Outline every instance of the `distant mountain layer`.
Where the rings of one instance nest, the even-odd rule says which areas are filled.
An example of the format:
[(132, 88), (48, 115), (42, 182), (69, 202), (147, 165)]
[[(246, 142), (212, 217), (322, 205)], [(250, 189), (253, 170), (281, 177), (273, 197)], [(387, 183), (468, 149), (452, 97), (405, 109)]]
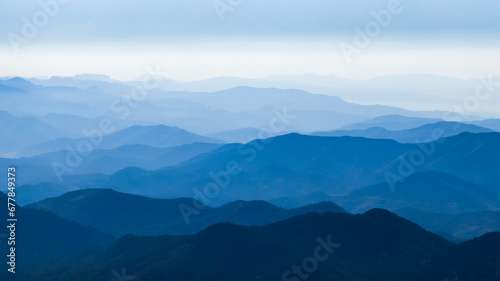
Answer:
[(320, 202), (331, 201), (335, 202), (338, 198), (334, 196), (329, 195), (323, 192), (314, 192), (312, 193), (306, 194), (299, 196), (288, 195), (288, 196), (279, 197), (269, 200), (271, 204), (284, 208), (296, 208), (302, 206), (318, 203)]
[(444, 121), (442, 119), (434, 118), (412, 117), (405, 116), (399, 115), (386, 115), (382, 116), (379, 116), (365, 121), (344, 126), (340, 129), (349, 131), (356, 130), (363, 130), (376, 127), (381, 128), (392, 131), (406, 130), (411, 129), (422, 126), (428, 124), (435, 123)]
[(16, 189), (16, 200), (17, 204), (23, 206), (42, 200), (46, 198), (51, 198), (56, 197), (68, 192), (76, 190), (75, 188), (70, 186), (49, 182), (44, 182), (37, 184), (26, 184), (21, 186)]
[[(226, 145), (209, 153), (197, 156), (179, 165), (155, 171), (149, 171), (133, 168), (127, 168), (100, 180), (74, 181), (68, 177), (73, 186), (80, 188), (97, 188), (106, 187), (122, 192), (165, 198), (196, 197), (200, 200), (211, 205), (218, 205), (237, 200), (271, 200), (276, 198), (292, 196), (297, 197), (317, 192), (333, 195), (344, 195), (355, 189), (385, 182), (389, 187), (416, 173), (432, 171), (440, 172), (498, 193), (497, 187), (500, 182), (500, 158), (491, 156), (500, 154), (500, 133), (484, 133), (478, 134), (465, 133), (425, 144), (402, 144), (392, 140), (371, 139), (348, 137), (322, 137), (291, 134), (264, 140), (256, 140), (244, 145), (236, 144)], [(211, 192), (216, 192), (215, 196), (206, 196)]]
[[(164, 78), (160, 87), (168, 91), (181, 91), (194, 92), (207, 91), (212, 92), (242, 86), (261, 88), (298, 89), (314, 93), (330, 95), (333, 93), (337, 96), (351, 102), (367, 104), (385, 104), (402, 107), (410, 107), (425, 108), (430, 111), (435, 107), (444, 108), (462, 101), (481, 83), (481, 79), (461, 79), (452, 77), (424, 74), (393, 75), (377, 77), (366, 80), (351, 80), (332, 75), (319, 75), (311, 73), (300, 75), (277, 75), (256, 79), (250, 79), (235, 77), (217, 77), (199, 81), (179, 82)], [(485, 106), (487, 107), (486, 111), (493, 112), (498, 105), (494, 102)], [(140, 80), (128, 83), (132, 85), (141, 85)], [(493, 81), (498, 80), (497, 76)]]
[[(354, 130), (362, 130), (376, 127), (392, 131), (398, 131), (412, 129), (428, 124), (443, 122), (448, 116), (444, 114), (438, 118), (411, 117), (400, 115), (386, 115), (380, 116), (360, 122), (347, 125), (342, 127), (341, 130), (351, 131)], [(472, 124), (481, 127), (500, 132), (500, 119), (488, 119), (472, 121), (467, 121), (464, 115), (462, 117), (461, 123)], [(449, 115), (449, 118), (449, 119), (458, 117), (455, 115)]]
[(431, 213), (425, 212), (415, 209), (408, 208), (406, 209), (394, 210), (398, 215), (418, 224), (427, 230), (440, 234), (442, 233), (451, 235), (453, 239), (462, 241), (475, 238), (490, 232), (500, 232), (500, 211), (495, 211), (475, 212), (451, 215), (449, 214)]
[(164, 198), (191, 197), (196, 195), (195, 191), (203, 192), (208, 184), (218, 185), (219, 192), (209, 200), (211, 205), (223, 204), (235, 200), (265, 200), (290, 195), (298, 196), (318, 191), (333, 193), (341, 192), (384, 181), (383, 172), (373, 172), (391, 163), (400, 155), (411, 149), (411, 145), (403, 145), (391, 140), (375, 140), (359, 138), (337, 138), (304, 136), (292, 134), (261, 141), (255, 140), (245, 145), (233, 144), (227, 145), (206, 154), (195, 157), (179, 165), (155, 171), (146, 171), (141, 169), (129, 168), (120, 171), (97, 183), (93, 181), (74, 184), (80, 188), (95, 188), (108, 187), (121, 192)]
[(473, 124), (483, 127), (488, 128), (495, 131), (500, 132), (500, 119), (485, 119), (487, 120), (474, 121), (470, 123)]
[(218, 132), (209, 134), (207, 136), (226, 141), (226, 142), (231, 143), (246, 143), (251, 141), (255, 139), (259, 139), (271, 137), (278, 135), (282, 135), (287, 132), (270, 132), (263, 129), (249, 128), (243, 128), (241, 129), (231, 130)]
[(452, 176), (443, 173), (435, 172), (426, 172), (422, 173), (417, 173), (406, 178), (401, 182), (396, 183), (392, 188), (386, 183), (379, 184), (361, 188), (351, 192), (346, 196), (337, 198), (335, 201), (348, 210), (355, 213), (364, 212), (373, 208), (382, 208), (390, 210), (394, 210), (404, 208), (413, 208), (427, 212), (454, 214), (479, 211), (496, 210), (500, 210), (500, 197), (494, 193), (474, 184), (460, 180)]
[(329, 213), (321, 214), (311, 213), (261, 227), (238, 226), (227, 223), (216, 224), (192, 236), (174, 236), (144, 237), (128, 235), (97, 255), (89, 255), (87, 259), (78, 258), (72, 259), (75, 266), (44, 274), (51, 280), (86, 280), (107, 281), (113, 278), (113, 269), (129, 279), (146, 280), (310, 280), (385, 280), (389, 281), (418, 280), (495, 280), (500, 273), (500, 255), (497, 250), (500, 246), (500, 233), (491, 233), (480, 238), (457, 245), (450, 242), (384, 210), (376, 209), (361, 215), (338, 214)]
[[(136, 167), (144, 169), (153, 170), (178, 164), (200, 154), (209, 152), (221, 146), (221, 144), (211, 143), (194, 143), (171, 147), (166, 147), (162, 148), (143, 145), (126, 145), (107, 150), (101, 149), (95, 149), (89, 154), (80, 154), (73, 151), (65, 150), (16, 159), (4, 158), (0, 158), (0, 166), (5, 168), (11, 165), (20, 167), (19, 172), (22, 176), (19, 183), (22, 184), (37, 184), (44, 181), (54, 181), (59, 183), (58, 176), (59, 174), (63, 180), (68, 175), (91, 174), (111, 174), (128, 167)], [(6, 175), (0, 175), (0, 179), (5, 179)], [(20, 204), (28, 203), (25, 201)]]
[[(56, 128), (63, 130), (68, 133), (68, 137), (74, 138), (78, 138), (82, 137), (84, 131), (91, 131), (100, 128), (100, 123), (104, 121), (101, 120), (112, 120), (112, 129), (117, 130), (124, 129), (131, 126), (130, 124), (130, 120), (112, 119), (106, 119), (103, 117), (94, 117), (92, 118), (84, 117), (72, 114), (62, 114), (50, 113), (43, 116), (37, 118), (50, 125)], [(140, 124), (144, 122), (135, 122), (133, 123)]]
[[(166, 91), (197, 92), (214, 92), (241, 86), (261, 88), (297, 89), (313, 93), (330, 95), (334, 94), (348, 101), (367, 104), (388, 104), (403, 107), (410, 106), (432, 110), (434, 106), (442, 108), (461, 101), (466, 97), (482, 82), (478, 79), (461, 79), (443, 76), (423, 74), (394, 75), (378, 77), (367, 80), (352, 80), (330, 75), (323, 76), (311, 73), (300, 75), (277, 75), (255, 79), (235, 77), (217, 77), (204, 80), (180, 82), (163, 77), (155, 77), (159, 82), (160, 88)], [(126, 85), (141, 87), (144, 76), (133, 81), (125, 82), (116, 81), (105, 77), (86, 74), (84, 77), (53, 77), (49, 79), (29, 79), (32, 83), (48, 86), (57, 86), (78, 87), (84, 89), (91, 87), (98, 87), (104, 89), (111, 89)], [(496, 104), (492, 103), (486, 110), (492, 112)]]
[(476, 133), (481, 133), (494, 132), (493, 130), (470, 124), (466, 124), (454, 122), (439, 122), (437, 123), (427, 124), (416, 128), (396, 131), (393, 131), (378, 127), (374, 127), (360, 130), (339, 130), (323, 132), (318, 132), (312, 133), (312, 135), (321, 136), (349, 136), (382, 139), (392, 139), (402, 143), (420, 143), (434, 141), (440, 138), (454, 136), (465, 132)]
[[(218, 208), (205, 207), (200, 210), (193, 207), (193, 200), (184, 198), (178, 199), (153, 199), (135, 195), (131, 195), (105, 189), (97, 189), (93, 190), (83, 190), (71, 192), (56, 198), (47, 199), (27, 206), (29, 208), (33, 208), (51, 212), (63, 218), (94, 227), (104, 232), (110, 233), (118, 237), (126, 234), (149, 235), (158, 235), (167, 234), (178, 235), (195, 233), (211, 225), (221, 222), (230, 222), (241, 225), (263, 225), (310, 212), (345, 212), (343, 209), (333, 203), (326, 202), (290, 210), (280, 208), (263, 201), (238, 201), (232, 202)], [(202, 205), (199, 201), (195, 204)]]
[(0, 135), (0, 157), (11, 157), (15, 156), (17, 152), (30, 146), (40, 142), (47, 141), (66, 136), (67, 134), (65, 131), (54, 127), (41, 120), (34, 117), (23, 117), (15, 116), (4, 111), (0, 111), (0, 128), (2, 128)]
[[(68, 129), (73, 136), (84, 128), (71, 128), (61, 116), (70, 115), (82, 117), (94, 124), (95, 120), (111, 120), (119, 130), (125, 125), (140, 124), (165, 124), (204, 134), (246, 128), (270, 129), (273, 118), (291, 116), (285, 125), (284, 131), (304, 132), (329, 130), (383, 115), (403, 115), (417, 117), (434, 118), (443, 116), (444, 112), (430, 111), (426, 112), (410, 111), (395, 107), (379, 105), (363, 105), (347, 102), (335, 96), (318, 94), (314, 91), (295, 90), (293, 86), (280, 89), (272, 86), (240, 87), (242, 84), (215, 90), (204, 88), (194, 92), (178, 91), (174, 88), (162, 89), (151, 89), (137, 99), (132, 96), (135, 91), (133, 85), (101, 78), (86, 80), (75, 78), (55, 78), (44, 81), (31, 78), (32, 82), (19, 78), (0, 80), (0, 92), (4, 103), (0, 105), (0, 110), (5, 110), (15, 114), (34, 114), (39, 116), (54, 115), (46, 120), (60, 128)], [(78, 124), (88, 129), (88, 122), (80, 123), (81, 119)], [(8, 104), (16, 104), (15, 108), (9, 107)]]
[(93, 132), (89, 132), (87, 137), (78, 139), (72, 139), (66, 138), (54, 140), (32, 146), (19, 153), (22, 156), (31, 156), (44, 153), (65, 150), (69, 147), (76, 151), (81, 146), (89, 145), (96, 149), (111, 149), (126, 145), (145, 145), (155, 147), (170, 147), (199, 142), (208, 143), (224, 143), (223, 141), (195, 134), (176, 127), (171, 127), (162, 125), (152, 126), (142, 126), (136, 125), (107, 135), (99, 134)]

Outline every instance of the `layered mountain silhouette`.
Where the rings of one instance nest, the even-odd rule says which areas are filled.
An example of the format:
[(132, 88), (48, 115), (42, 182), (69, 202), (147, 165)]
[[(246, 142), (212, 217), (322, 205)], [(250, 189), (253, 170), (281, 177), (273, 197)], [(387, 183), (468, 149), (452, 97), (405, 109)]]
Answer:
[(89, 132), (88, 137), (77, 139), (64, 138), (50, 141), (32, 146), (19, 153), (23, 156), (30, 156), (50, 152), (64, 150), (69, 146), (76, 150), (77, 145), (82, 142), (88, 142), (92, 140), (96, 149), (112, 149), (127, 145), (145, 145), (155, 147), (170, 147), (200, 142), (203, 143), (223, 143), (223, 141), (195, 134), (176, 127), (160, 125), (154, 126), (141, 126), (137, 125), (106, 135), (102, 136), (102, 131), (100, 136), (96, 133)]
[[(143, 77), (125, 83), (104, 75), (85, 74), (72, 77), (53, 77), (49, 79), (0, 78), (0, 171), (16, 166), (16, 214), (9, 217), (7, 208), (0, 214), (5, 223), (16, 217), (16, 250), (17, 274), (13, 276), (5, 270), (0, 271), (0, 280), (176, 280), (389, 280), (486, 280), (500, 280), (500, 207), (500, 119), (487, 119), (464, 112), (412, 111), (401, 108), (445, 108), (457, 102), (465, 102), (472, 92), (486, 81), (426, 75), (389, 76), (360, 81), (310, 74), (295, 76), (280, 75), (256, 79), (221, 77), (201, 81), (179, 82), (156, 76), (157, 87), (144, 89)], [(13, 238), (5, 226), (0, 231), (0, 261), (5, 269)], [(481, 104), (481, 114), (497, 116), (494, 99)], [(7, 196), (0, 192), (0, 202), (7, 207)], [(6, 173), (1, 173), (0, 182), (7, 182)], [(99, 131), (104, 121), (110, 130)]]
[(460, 180), (452, 176), (438, 172), (425, 172), (423, 173), (417, 173), (406, 178), (401, 182), (396, 183), (392, 188), (386, 183), (379, 184), (365, 187), (352, 191), (348, 195), (337, 200), (343, 207), (352, 212), (358, 213), (367, 211), (373, 208), (382, 208), (392, 210), (404, 208), (414, 208), (425, 212), (455, 214), (461, 213), (494, 210), (500, 210), (500, 199), (498, 195), (479, 186), (471, 183)]
[(470, 123), (483, 127), (488, 128), (495, 131), (500, 132), (500, 119), (484, 119), (486, 120), (473, 121)]
[(56, 197), (68, 192), (75, 190), (75, 188), (70, 186), (51, 182), (44, 182), (36, 184), (27, 184), (17, 188), (16, 191), (16, 201), (18, 205), (24, 206), (42, 200), (46, 198), (51, 198)]
[[(209, 152), (221, 146), (223, 144), (209, 143), (194, 143), (171, 147), (154, 147), (146, 145), (126, 145), (106, 150), (98, 148), (87, 154), (83, 153), (81, 154), (71, 150), (64, 150), (46, 153), (30, 157), (25, 157), (16, 159), (0, 158), (0, 166), (5, 167), (13, 165), (23, 167), (18, 171), (23, 175), (20, 178), (20, 184), (36, 184), (46, 181), (54, 181), (59, 184), (57, 176), (59, 171), (56, 167), (63, 165), (68, 168), (64, 169), (65, 174), (111, 174), (128, 167), (136, 167), (151, 170), (157, 169), (178, 164), (200, 154)], [(5, 179), (5, 175), (1, 175), (0, 179)]]
[[(211, 91), (207, 89), (191, 92), (157, 89), (147, 91), (147, 99), (138, 101), (125, 99), (134, 89), (133, 85), (106, 80), (83, 80), (72, 78), (63, 78), (64, 81), (48, 81), (42, 82), (36, 79), (28, 81), (18, 77), (8, 80), (0, 80), (0, 84), (7, 93), (22, 91), (23, 95), (10, 94), (4, 98), (7, 104), (17, 104), (15, 109), (0, 105), (0, 110), (6, 110), (15, 114), (34, 114), (42, 117), (48, 114), (73, 115), (93, 119), (109, 118), (118, 123), (127, 122), (129, 126), (135, 124), (166, 124), (179, 127), (194, 132), (206, 134), (229, 130), (235, 130), (245, 128), (268, 128), (270, 120), (275, 116), (276, 110), (281, 111), (284, 106), (296, 117), (287, 124), (287, 131), (305, 132), (330, 130), (378, 116), (392, 114), (431, 118), (442, 116), (443, 112), (423, 112), (409, 111), (394, 107), (377, 105), (361, 105), (347, 102), (337, 97), (298, 90), (273, 88), (272, 86), (244, 87), (233, 86)], [(61, 124), (65, 121), (58, 121), (54, 123)]]
[(269, 202), (277, 206), (284, 208), (295, 208), (306, 205), (318, 203), (328, 201), (334, 201), (338, 199), (336, 196), (332, 196), (327, 194), (323, 192), (313, 192), (313, 193), (302, 195), (299, 197), (291, 195), (289, 196), (278, 197), (271, 200)]
[(387, 129), (379, 127), (375, 127), (359, 130), (338, 130), (323, 132), (318, 132), (312, 133), (312, 135), (321, 136), (347, 136), (362, 137), (380, 139), (392, 139), (402, 143), (418, 143), (434, 141), (440, 138), (454, 136), (465, 132), (474, 133), (481, 133), (494, 132), (493, 130), (470, 124), (466, 124), (454, 122), (439, 122), (435, 123), (423, 125), (416, 128), (396, 131), (387, 130)]
[[(439, 104), (444, 107), (456, 102), (456, 97), (463, 98), (470, 95), (470, 91), (480, 83), (480, 79), (461, 79), (443, 76), (423, 74), (415, 74), (382, 76), (367, 80), (351, 80), (332, 75), (323, 76), (311, 73), (300, 75), (276, 75), (255, 79), (235, 77), (217, 77), (198, 81), (180, 82), (164, 77), (155, 77), (159, 82), (160, 88), (166, 91), (187, 92), (215, 92), (243, 86), (257, 88), (298, 89), (306, 92), (329, 95), (333, 93), (337, 96), (355, 103), (386, 104), (405, 107), (409, 104), (416, 105), (425, 108), (429, 108), (429, 104)], [(132, 81), (124, 82), (89, 75), (84, 77), (53, 77), (49, 79), (27, 79), (32, 82), (39, 85), (56, 87), (57, 86), (74, 87), (84, 89), (94, 86), (107, 91), (114, 90), (127, 91), (126, 85), (131, 86), (141, 87), (144, 76)], [(453, 96), (446, 94), (454, 92)], [(425, 102), (426, 106), (420, 105)]]
[[(264, 137), (271, 137), (277, 135), (282, 135), (290, 132), (271, 132), (270, 134), (268, 128), (257, 129), (255, 128), (242, 128), (239, 129), (224, 131), (208, 134), (207, 136), (226, 141), (226, 142), (231, 143), (246, 143), (251, 141), (255, 139), (259, 139)], [(267, 129), (267, 131), (264, 130)]]
[(458, 280), (494, 280), (499, 273), (500, 255), (494, 248), (500, 244), (500, 234), (492, 233), (471, 241), (456, 245), (411, 223), (385, 210), (375, 209), (361, 215), (338, 214), (329, 213), (321, 214), (311, 213), (261, 227), (238, 226), (227, 223), (216, 224), (192, 236), (170, 236), (146, 237), (127, 235), (105, 250), (82, 263), (73, 262), (79, 266), (46, 273), (51, 280), (108, 280), (113, 278), (113, 270), (132, 278), (140, 280), (291, 280), (299, 279), (324, 280), (441, 280), (458, 278)]
[(489, 232), (496, 232), (500, 231), (500, 212), (496, 211), (472, 212), (452, 215), (450, 214), (434, 213), (424, 212), (420, 210), (412, 208), (407, 208), (403, 209), (395, 210), (398, 215), (418, 224), (427, 230), (437, 233), (444, 236), (449, 235), (452, 240), (459, 241), (463, 241), (476, 238)]
[[(429, 124), (444, 122), (443, 118), (449, 115), (444, 115), (439, 118), (412, 117), (400, 115), (384, 115), (360, 122), (343, 126), (340, 130), (350, 131), (363, 130), (371, 128), (382, 128), (391, 131), (398, 131), (407, 130), (423, 126)], [(500, 119), (484, 119), (482, 120), (468, 121), (463, 119), (461, 123), (470, 124), (489, 129), (495, 131), (500, 132)]]
[(17, 152), (39, 142), (52, 140), (58, 138), (68, 135), (65, 131), (54, 127), (34, 117), (15, 116), (5, 111), (0, 111), (0, 126), (2, 130), (0, 134), (0, 157), (10, 157), (15, 156)]
[[(106, 182), (100, 181), (98, 186), (90, 182), (82, 182), (77, 185), (82, 188), (101, 187), (108, 187), (122, 192), (140, 194), (148, 196), (169, 198), (194, 196), (193, 187), (202, 191), (207, 184), (214, 183), (220, 186), (220, 193), (211, 200), (210, 204), (221, 204), (236, 200), (265, 200), (282, 196), (306, 194), (318, 191), (332, 193), (336, 193), (384, 181), (383, 171), (375, 172), (382, 167), (389, 165), (400, 155), (411, 149), (411, 146), (403, 145), (391, 140), (373, 140), (361, 138), (336, 138), (303, 136), (296, 133), (269, 139), (264, 142), (257, 140), (245, 145), (231, 144), (191, 159), (177, 166), (155, 171), (150, 171), (134, 168), (127, 168), (108, 177)], [(231, 167), (232, 177), (227, 173), (228, 163), (235, 165)]]
[[(193, 234), (211, 225), (221, 222), (229, 222), (241, 225), (263, 225), (310, 212), (346, 212), (342, 208), (330, 202), (325, 202), (293, 209), (283, 209), (263, 201), (237, 201), (229, 203), (218, 208), (205, 207), (201, 209), (195, 209), (195, 207), (203, 204), (186, 198), (174, 199), (154, 199), (140, 196), (121, 193), (106, 189), (90, 189), (71, 192), (56, 198), (47, 199), (27, 206), (29, 208), (35, 208), (53, 213), (63, 218), (94, 227), (104, 232), (110, 233), (118, 237), (128, 234), (147, 235), (156, 235), (169, 234), (174, 235)], [(197, 211), (191, 214), (190, 210)]]
[(365, 121), (344, 126), (341, 130), (351, 131), (356, 130), (363, 130), (371, 128), (382, 128), (391, 131), (395, 131), (406, 130), (416, 128), (428, 124), (441, 122), (444, 120), (437, 118), (409, 117), (401, 115), (383, 115)]
[[(91, 131), (97, 128), (100, 128), (100, 124), (105, 117), (83, 117), (78, 115), (72, 114), (62, 114), (50, 113), (37, 118), (50, 125), (54, 127), (62, 130), (68, 133), (67, 136), (73, 138), (81, 138), (83, 135), (82, 130)], [(126, 120), (116, 119), (112, 119), (112, 125), (114, 130), (119, 130), (124, 129), (131, 126), (130, 121)], [(137, 122), (137, 125), (139, 125), (144, 122)]]
[[(176, 166), (154, 171), (132, 168), (127, 168), (107, 177), (100, 177), (98, 183), (93, 179), (87, 181), (68, 179), (76, 188), (110, 188), (123, 192), (162, 198), (193, 197), (199, 193), (205, 193), (204, 188), (211, 183), (219, 186), (217, 195), (208, 200), (202, 196), (197, 199), (212, 205), (222, 204), (236, 200), (270, 200), (281, 197), (299, 197), (317, 192), (340, 196), (359, 188), (384, 182), (389, 187), (416, 173), (431, 171), (441, 172), (497, 193), (496, 187), (500, 181), (500, 176), (497, 172), (500, 166), (500, 158), (490, 156), (500, 154), (500, 133), (484, 133), (478, 134), (464, 133), (459, 135), (423, 144), (402, 144), (392, 140), (372, 139), (348, 137), (322, 137), (291, 134), (263, 140), (256, 140), (244, 145), (232, 144), (224, 146), (209, 153), (197, 156)], [(231, 176), (227, 171), (230, 163)]]

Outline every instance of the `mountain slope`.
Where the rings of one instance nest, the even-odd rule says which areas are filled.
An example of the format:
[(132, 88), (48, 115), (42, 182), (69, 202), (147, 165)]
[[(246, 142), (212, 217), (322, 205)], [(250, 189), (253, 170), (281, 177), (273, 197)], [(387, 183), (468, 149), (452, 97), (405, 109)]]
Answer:
[[(111, 174), (128, 167), (136, 167), (151, 170), (155, 170), (163, 167), (175, 165), (203, 153), (209, 152), (221, 146), (221, 144), (209, 143), (193, 143), (171, 147), (153, 147), (145, 145), (126, 145), (107, 150), (101, 149), (95, 149), (89, 154), (78, 157), (76, 153), (72, 153), (66, 150), (42, 154), (30, 157), (25, 157), (16, 159), (6, 158), (0, 158), (0, 165), (5, 167), (12, 165), (23, 167), (20, 171), (22, 174), (20, 184), (36, 184), (46, 181), (54, 181), (59, 183), (56, 171), (53, 166), (54, 162), (69, 168), (64, 171), (64, 176), (71, 175), (92, 174), (96, 173), (107, 174)], [(75, 161), (79, 160), (77, 165), (69, 165), (75, 162), (68, 162), (68, 157), (77, 157), (69, 159)], [(5, 179), (6, 175), (0, 175), (0, 180)]]
[[(320, 214), (312, 213), (261, 227), (237, 226), (225, 223), (214, 225), (192, 236), (173, 237), (169, 236), (151, 237), (125, 236), (90, 262), (82, 264), (77, 270), (60, 271), (48, 276), (53, 280), (108, 280), (113, 277), (108, 268), (125, 267), (127, 276), (142, 280), (300, 280), (385, 280), (389, 281), (404, 280), (420, 281), (452, 279), (456, 277), (460, 280), (493, 280), (500, 271), (498, 265), (500, 258), (498, 251), (488, 251), (488, 246), (500, 244), (499, 235), (491, 235), (459, 245), (455, 245), (385, 210), (372, 210), (362, 215), (334, 214), (330, 213)], [(473, 262), (474, 260), (490, 261), (486, 263)]]
[(500, 232), (500, 211), (495, 211), (475, 212), (451, 215), (449, 214), (444, 214), (423, 212), (416, 209), (400, 209), (395, 211), (398, 215), (418, 224), (427, 230), (436, 233), (446, 233), (452, 235), (454, 239), (463, 241), (475, 238), (490, 232)]
[(381, 128), (392, 131), (402, 130), (406, 130), (422, 126), (428, 124), (440, 122), (443, 120), (435, 118), (411, 117), (399, 115), (384, 115), (367, 120), (358, 123), (347, 125), (341, 128), (343, 130), (362, 130), (371, 128), (376, 127)]
[(171, 234), (175, 235), (195, 233), (208, 226), (221, 222), (230, 222), (242, 225), (262, 225), (267, 224), (309, 212), (345, 212), (342, 208), (330, 202), (306, 206), (290, 210), (280, 208), (263, 201), (238, 201), (232, 202), (218, 208), (207, 207), (192, 215), (187, 215), (187, 221), (181, 210), (181, 206), (193, 206), (193, 200), (185, 198), (173, 199), (154, 199), (140, 196), (121, 193), (105, 189), (98, 189), (94, 190), (83, 190), (71, 192), (56, 198), (48, 199), (26, 206), (30, 208), (34, 208), (51, 212), (61, 217), (94, 227), (104, 232), (108, 232), (118, 237), (126, 234), (151, 235)]
[(483, 127), (488, 128), (495, 131), (500, 132), (500, 119), (485, 119), (487, 120), (474, 121), (469, 123), (474, 124)]
[[(118, 191), (129, 193), (143, 194), (148, 196), (169, 198), (194, 196), (193, 187), (201, 191), (207, 184), (215, 183), (224, 188), (211, 200), (210, 204), (221, 204), (236, 200), (267, 200), (292, 194), (298, 196), (315, 192), (342, 193), (349, 190), (384, 180), (384, 174), (380, 168), (389, 165), (400, 155), (411, 148), (391, 140), (374, 140), (346, 137), (340, 138), (314, 137), (291, 134), (262, 141), (257, 140), (244, 145), (227, 145), (202, 156), (194, 158), (177, 166), (155, 171), (146, 171), (138, 169), (126, 169), (111, 175), (105, 185)], [(231, 166), (232, 177), (227, 173), (228, 165)], [(97, 187), (88, 183), (84, 183), (88, 187)]]
[[(92, 251), (108, 246), (116, 240), (111, 235), (100, 232), (93, 228), (81, 225), (72, 221), (63, 219), (51, 213), (40, 210), (23, 208), (16, 206), (15, 216), (18, 220), (15, 224), (16, 267), (19, 271), (15, 274), (25, 278), (29, 273), (44, 270), (46, 266), (53, 266), (48, 262), (53, 262), (56, 257), (63, 257), (68, 254), (93, 249)], [(0, 258), (0, 260), (5, 267), (7, 260), (7, 255), (9, 247), (15, 245), (8, 245), (7, 240), (0, 239), (0, 249), (2, 253), (7, 253)], [(6, 275), (7, 269), (0, 271), (0, 277), (4, 280), (11, 280), (11, 272)], [(4, 193), (0, 193), (0, 201), (7, 211), (7, 197)], [(8, 217), (6, 211), (2, 211), (2, 218), (4, 223)], [(62, 259), (59, 264), (67, 264), (66, 260)], [(2, 229), (1, 234), (5, 233), (8, 229)]]
[(65, 185), (49, 182), (43, 182), (36, 184), (29, 184), (23, 185), (17, 188), (16, 197), (16, 203), (22, 206), (36, 202), (42, 200), (46, 198), (51, 198), (56, 197), (68, 192), (75, 190), (73, 187)]
[(13, 156), (18, 152), (28, 147), (37, 143), (62, 137), (66, 135), (65, 131), (56, 128), (46, 123), (39, 118), (30, 116), (31, 117), (23, 117), (15, 116), (5, 111), (0, 111), (0, 126), (2, 129), (0, 133), (0, 157)]
[[(135, 125), (101, 137), (97, 137), (93, 134), (90, 138), (95, 142), (94, 149), (111, 149), (126, 145), (145, 145), (155, 147), (170, 147), (199, 142), (210, 143), (223, 143), (223, 141), (198, 135), (179, 128), (161, 125), (151, 126), (143, 126)], [(90, 141), (86, 138), (74, 139), (65, 138), (67, 139), (58, 139), (42, 143), (29, 147), (21, 152), (20, 155), (25, 156), (31, 156), (44, 153), (64, 150), (69, 146), (75, 149), (79, 143)]]
[[(255, 139), (261, 138), (261, 136), (268, 136), (270, 132), (262, 132), (264, 131), (259, 129), (253, 128), (242, 128), (239, 129), (224, 131), (208, 134), (207, 136), (218, 139), (223, 140), (229, 143), (246, 143)], [(280, 135), (285, 133), (283, 131)]]
[[(498, 194), (500, 158), (491, 156), (500, 154), (500, 133), (484, 133), (478, 134), (464, 133), (459, 135), (423, 144), (402, 144), (392, 140), (358, 138), (350, 137), (322, 137), (291, 134), (263, 140), (255, 140), (247, 144), (228, 144), (208, 153), (194, 157), (178, 165), (154, 171), (132, 168), (124, 169), (104, 178), (85, 180), (78, 180), (69, 175), (66, 179), (79, 189), (88, 188), (111, 188), (117, 191), (159, 198), (198, 197), (197, 199), (209, 205), (220, 205), (236, 200), (271, 200), (282, 197), (300, 197), (317, 192), (337, 196), (342, 196), (355, 189), (388, 181), (392, 185), (413, 174), (434, 171), (444, 173), (487, 189)], [(209, 199), (206, 192), (215, 192)]]
[(425, 125), (410, 129), (397, 131), (391, 131), (383, 128), (375, 127), (359, 130), (339, 130), (323, 132), (316, 132), (311, 135), (324, 136), (346, 136), (361, 137), (381, 139), (392, 139), (402, 143), (419, 143), (433, 141), (437, 140), (438, 138), (454, 136), (465, 132), (476, 133), (482, 133), (495, 132), (489, 129), (470, 124), (459, 123), (455, 122), (437, 122), (439, 123), (425, 124)]
[[(417, 171), (432, 170), (439, 171), (456, 177), (462, 180), (474, 183), (486, 188), (494, 192), (499, 193), (498, 186), (500, 183), (500, 175), (497, 170), (500, 169), (500, 158), (493, 155), (500, 155), (500, 133), (481, 133), (479, 134), (465, 133), (456, 136), (445, 138), (436, 141), (436, 150), (425, 159), (425, 163), (416, 169)], [(426, 151), (420, 145), (420, 151)]]
[(459, 213), (500, 209), (500, 200), (497, 195), (481, 187), (471, 183), (465, 182), (447, 174), (436, 172), (426, 172), (424, 173), (417, 173), (404, 179), (404, 182), (400, 182), (394, 185), (392, 190), (386, 182), (380, 184), (364, 187), (351, 192), (339, 202), (343, 207), (352, 212), (359, 213), (374, 208), (382, 208), (392, 210), (403, 208), (415, 208), (426, 212), (454, 214)]

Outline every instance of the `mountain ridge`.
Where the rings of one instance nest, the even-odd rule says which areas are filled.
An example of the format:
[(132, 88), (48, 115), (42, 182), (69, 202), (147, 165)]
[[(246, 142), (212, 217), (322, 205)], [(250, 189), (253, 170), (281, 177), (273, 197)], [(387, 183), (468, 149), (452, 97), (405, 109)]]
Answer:
[[(457, 277), (461, 280), (488, 280), (497, 274), (500, 257), (497, 251), (481, 252), (490, 245), (500, 243), (498, 234), (493, 233), (462, 244), (456, 245), (434, 234), (428, 232), (416, 225), (385, 210), (375, 209), (360, 215), (326, 213), (322, 214), (310, 213), (264, 226), (239, 226), (229, 223), (219, 223), (191, 236), (170, 236), (144, 237), (132, 235), (124, 236), (109, 248), (96, 255), (94, 259), (75, 270), (54, 272), (51, 280), (107, 280), (112, 277), (108, 269), (119, 264), (127, 269), (127, 275), (144, 280), (168, 277), (174, 280), (271, 280), (296, 277), (300, 273), (289, 269), (295, 265), (307, 266), (304, 261), (314, 259), (314, 252), (322, 250), (321, 264), (316, 258), (314, 270), (307, 271), (308, 280), (365, 280), (372, 279), (393, 281), (405, 279), (418, 281)], [(489, 260), (489, 263), (479, 262), (469, 263), (475, 259)]]
[[(189, 206), (193, 209), (193, 205), (199, 206), (204, 204), (191, 198), (163, 199), (157, 199), (117, 192), (110, 189), (88, 189), (69, 192), (55, 198), (46, 199), (36, 203), (31, 204), (25, 207), (48, 211), (66, 219), (72, 220), (84, 225), (89, 225), (104, 232), (108, 232), (118, 237), (126, 234), (155, 235), (162, 235), (166, 234), (175, 235), (193, 234), (211, 225), (221, 222), (231, 222), (243, 225), (264, 225), (309, 212), (334, 212), (345, 213), (346, 211), (332, 202), (327, 202), (305, 206), (293, 209), (280, 208), (264, 201), (234, 201), (217, 208), (203, 207), (190, 214)], [(142, 209), (139, 215), (137, 209)]]

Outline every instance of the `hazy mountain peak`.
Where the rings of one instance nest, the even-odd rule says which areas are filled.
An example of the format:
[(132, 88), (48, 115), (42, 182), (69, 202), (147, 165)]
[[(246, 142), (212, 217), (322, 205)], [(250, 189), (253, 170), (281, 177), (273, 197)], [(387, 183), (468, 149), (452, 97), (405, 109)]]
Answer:
[(102, 81), (107, 82), (111, 81), (111, 79), (108, 75), (98, 74), (92, 74), (86, 73), (84, 74), (78, 74), (73, 77), (74, 79), (81, 80), (87, 80)]
[(6, 83), (10, 86), (19, 87), (23, 88), (26, 87), (32, 87), (35, 85), (23, 78), (19, 77), (15, 77), (3, 81)]

